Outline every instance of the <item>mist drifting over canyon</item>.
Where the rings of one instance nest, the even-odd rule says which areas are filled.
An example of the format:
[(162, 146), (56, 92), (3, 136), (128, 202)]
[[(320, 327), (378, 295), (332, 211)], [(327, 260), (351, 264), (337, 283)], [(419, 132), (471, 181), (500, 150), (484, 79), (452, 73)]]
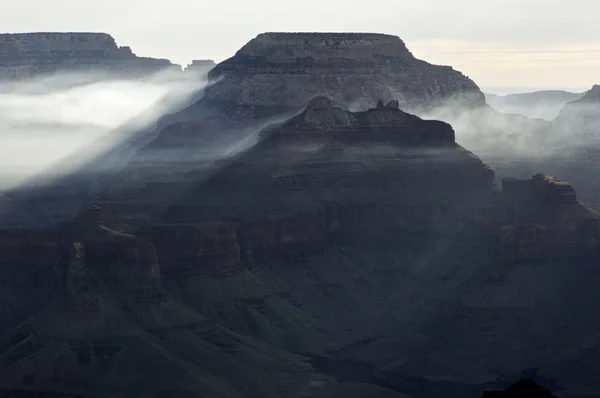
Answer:
[(206, 78), (203, 74), (167, 72), (155, 73), (144, 80), (103, 74), (59, 73), (50, 77), (39, 77), (18, 85), (11, 82), (0, 83), (0, 138), (3, 144), (0, 148), (0, 167), (1, 171), (0, 189), (5, 190), (19, 186), (34, 177), (51, 179), (69, 172), (76, 171), (78, 167), (124, 142), (139, 130), (149, 128), (161, 117), (184, 106), (192, 96), (199, 93), (206, 85)]
[[(436, 65), (415, 56), (400, 36), (376, 33), (267, 32), (254, 36), (220, 64), (198, 59), (185, 70), (167, 60), (140, 57), (105, 33), (0, 34), (0, 139), (5, 143), (0, 152), (0, 395), (13, 397), (64, 398), (196, 397), (225, 398), (469, 398), (518, 394), (524, 389), (552, 397), (549, 387), (567, 398), (592, 398), (600, 388), (597, 357), (600, 326), (596, 304), (600, 299), (600, 213), (594, 203), (599, 165), (594, 151), (600, 90), (596, 85), (577, 101), (565, 103), (557, 117), (548, 120), (495, 110), (475, 80), (450, 65)], [(523, 113), (533, 111), (526, 100)]]

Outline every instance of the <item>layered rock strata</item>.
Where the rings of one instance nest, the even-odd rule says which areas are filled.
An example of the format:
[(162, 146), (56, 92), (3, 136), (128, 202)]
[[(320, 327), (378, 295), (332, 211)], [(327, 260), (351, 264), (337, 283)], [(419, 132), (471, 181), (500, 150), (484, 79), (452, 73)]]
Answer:
[(316, 95), (327, 95), (341, 105), (348, 107), (358, 102), (364, 106), (381, 99), (385, 101), (398, 100), (403, 108), (420, 106), (432, 107), (450, 100), (458, 101), (467, 106), (486, 104), (484, 96), (476, 85), (467, 77), (447, 66), (436, 66), (415, 58), (400, 38), (391, 35), (360, 33), (262, 33), (244, 46), (231, 58), (221, 63), (211, 71), (210, 78), (219, 82), (207, 90), (206, 100), (212, 102), (235, 103), (259, 108), (264, 107), (282, 106), (299, 109)]
[[(577, 201), (573, 188), (545, 174), (526, 181), (505, 180), (499, 191), (492, 171), (481, 160), (455, 143), (454, 130), (447, 123), (422, 119), (399, 110), (399, 103), (382, 101), (366, 111), (349, 112), (325, 97), (316, 97), (294, 117), (261, 130), (254, 147), (238, 155), (188, 173), (183, 180), (147, 188), (169, 193), (152, 203), (144, 189), (131, 197), (130, 203), (106, 202), (103, 209), (90, 208), (73, 222), (45, 231), (7, 231), (6, 248), (6, 279), (25, 278), (23, 293), (34, 287), (19, 252), (41, 253), (30, 262), (46, 264), (47, 288), (32, 296), (19, 318), (4, 317), (0, 356), (6, 380), (18, 380), (9, 388), (50, 389), (73, 393), (105, 391), (115, 394), (126, 388), (138, 394), (152, 389), (177, 394), (193, 393), (225, 397), (242, 395), (269, 396), (343, 391), (344, 382), (363, 383), (359, 391), (371, 391), (375, 384), (414, 396), (436, 397), (443, 393), (473, 392), (507, 371), (548, 364), (553, 352), (568, 352), (572, 339), (593, 335), (600, 327), (590, 316), (596, 298), (594, 264), (597, 255), (598, 215)], [(132, 211), (145, 213), (145, 219), (128, 225)], [(545, 230), (531, 241), (525, 231), (530, 227)], [(553, 335), (543, 334), (546, 329), (561, 330)], [(52, 382), (53, 368), (60, 377)]]
[(96, 73), (103, 73), (133, 77), (146, 75), (163, 70), (182, 70), (178, 66), (165, 59), (156, 59), (136, 56), (129, 47), (119, 47), (111, 36), (105, 33), (72, 33), (41, 32), (37, 33), (0, 34), (0, 80), (19, 81), (27, 80), (31, 78), (63, 72)]
[(326, 95), (338, 105), (351, 110), (366, 109), (381, 99), (386, 102), (395, 100), (403, 110), (428, 110), (450, 103), (455, 107), (473, 108), (485, 105), (485, 97), (474, 82), (449, 66), (436, 66), (415, 58), (400, 38), (388, 35), (363, 33), (264, 33), (251, 40), (232, 57), (218, 64), (209, 73), (210, 85), (201, 99), (182, 111), (164, 118), (154, 141), (140, 150), (138, 155), (124, 174), (123, 179), (141, 181), (160, 181), (176, 179), (191, 168), (189, 161), (213, 161), (244, 149), (253, 144), (256, 133), (271, 123), (285, 120), (297, 113), (315, 96)]

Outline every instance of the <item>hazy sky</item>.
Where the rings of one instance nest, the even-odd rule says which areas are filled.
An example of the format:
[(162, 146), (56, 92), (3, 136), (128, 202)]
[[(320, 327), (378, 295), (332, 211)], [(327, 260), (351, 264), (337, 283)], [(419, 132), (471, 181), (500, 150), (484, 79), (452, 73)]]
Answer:
[(49, 31), (104, 31), (112, 34), (120, 45), (129, 45), (138, 55), (168, 58), (177, 63), (186, 64), (192, 59), (209, 58), (220, 60), (228, 57), (254, 36), (264, 31), (356, 31), (388, 33), (400, 36), (415, 55), (433, 63), (451, 65), (473, 79), (483, 88), (500, 91), (504, 88), (556, 88), (585, 89), (600, 81), (600, 30), (598, 24), (600, 0), (382, 0), (370, 1), (330, 0), (223, 0), (2, 0), (0, 27), (6, 32)]

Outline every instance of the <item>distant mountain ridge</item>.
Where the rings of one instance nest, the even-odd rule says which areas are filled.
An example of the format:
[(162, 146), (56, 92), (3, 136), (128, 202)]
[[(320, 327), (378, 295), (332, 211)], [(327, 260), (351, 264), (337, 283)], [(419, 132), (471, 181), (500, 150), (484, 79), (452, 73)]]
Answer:
[(504, 95), (500, 95), (485, 93), (487, 103), (493, 108), (504, 113), (514, 113), (533, 118), (540, 118), (548, 120), (554, 119), (566, 103), (577, 100), (582, 97), (585, 93), (577, 93), (561, 90), (542, 90), (528, 93), (519, 93)]
[(96, 73), (120, 74), (131, 77), (146, 75), (167, 69), (172, 71), (181, 70), (181, 66), (172, 64), (169, 60), (135, 56), (130, 47), (123, 46), (119, 47), (111, 35), (104, 33), (78, 32), (37, 32), (33, 33), (0, 33), (0, 81), (20, 81), (40, 76), (63, 72)]

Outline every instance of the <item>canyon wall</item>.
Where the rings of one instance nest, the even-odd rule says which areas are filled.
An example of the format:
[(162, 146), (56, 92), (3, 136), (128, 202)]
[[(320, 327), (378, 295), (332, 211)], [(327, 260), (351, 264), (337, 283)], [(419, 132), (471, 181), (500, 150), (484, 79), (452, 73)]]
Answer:
[(119, 47), (111, 35), (104, 33), (59, 33), (41, 32), (34, 33), (0, 34), (0, 80), (21, 81), (39, 76), (63, 72), (97, 73), (116, 74), (132, 77), (146, 75), (163, 70), (182, 70), (178, 66), (165, 59), (156, 59), (136, 56), (129, 47)]
[(432, 65), (413, 56), (400, 38), (391, 35), (358, 33), (262, 33), (246, 44), (232, 57), (216, 66), (208, 77), (219, 82), (207, 90), (207, 100), (215, 102), (233, 102), (259, 107), (271, 106), (300, 107), (317, 95), (328, 95), (338, 104), (355, 109), (382, 99), (386, 101), (398, 100), (403, 110), (419, 106), (432, 107), (453, 99), (468, 106), (485, 105), (485, 98), (475, 83), (450, 67)]

